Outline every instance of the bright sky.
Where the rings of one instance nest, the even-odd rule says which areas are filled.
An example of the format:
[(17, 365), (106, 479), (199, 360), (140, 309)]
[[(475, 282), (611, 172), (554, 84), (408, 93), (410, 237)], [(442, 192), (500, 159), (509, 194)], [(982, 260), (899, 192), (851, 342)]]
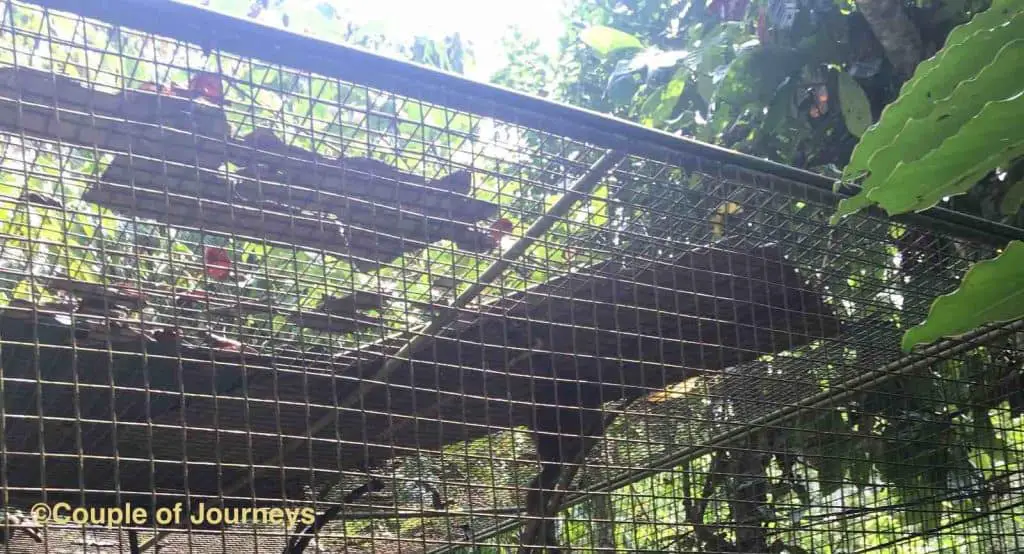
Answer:
[(478, 75), (470, 77), (485, 79), (494, 71), (500, 68), (505, 58), (501, 48), (501, 39), (510, 26), (518, 25), (525, 35), (541, 39), (543, 48), (553, 54), (562, 31), (559, 15), (563, 3), (558, 0), (365, 0), (350, 1), (338, 0), (350, 6), (354, 14), (393, 29), (401, 35), (424, 34), (442, 36), (456, 31), (473, 43)]
[[(557, 43), (562, 31), (560, 16), (564, 0), (329, 0), (339, 12), (351, 14), (355, 22), (363, 26), (372, 25), (390, 36), (409, 36), (417, 34), (438, 37), (457, 32), (472, 43), (476, 68), (468, 77), (485, 80), (504, 63), (501, 40), (511, 26), (519, 26), (524, 35), (538, 37), (544, 50), (552, 55), (557, 52)], [(313, 8), (323, 0), (285, 0), (284, 4), (292, 20), (319, 16)], [(214, 9), (233, 13), (249, 3), (236, 0), (178, 0), (193, 4), (207, 4)], [(265, 21), (278, 25), (280, 21)]]

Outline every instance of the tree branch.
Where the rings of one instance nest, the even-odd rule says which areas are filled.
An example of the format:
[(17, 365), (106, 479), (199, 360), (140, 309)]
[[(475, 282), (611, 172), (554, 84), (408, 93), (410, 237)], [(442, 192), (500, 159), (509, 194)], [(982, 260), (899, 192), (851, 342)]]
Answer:
[[(696, 537), (706, 548), (713, 552), (736, 552), (736, 546), (721, 535), (715, 532), (714, 527), (704, 523), (704, 516), (707, 505), (714, 493), (715, 489), (722, 481), (725, 475), (729, 470), (724, 451), (717, 451), (712, 458), (709, 468), (705, 476), (705, 482), (697, 505), (686, 506), (685, 515), (687, 520), (692, 527)], [(687, 494), (689, 494), (689, 487), (687, 487)]]
[(923, 44), (919, 30), (904, 11), (900, 0), (857, 0), (856, 4), (884, 49), (887, 57), (899, 75), (906, 79), (910, 77), (923, 56)]

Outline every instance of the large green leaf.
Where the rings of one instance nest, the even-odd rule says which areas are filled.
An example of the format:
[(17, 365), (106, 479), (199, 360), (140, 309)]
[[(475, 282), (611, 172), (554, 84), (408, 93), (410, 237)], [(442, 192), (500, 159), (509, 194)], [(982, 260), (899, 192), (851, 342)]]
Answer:
[(993, 0), (988, 9), (975, 15), (972, 20), (951, 30), (947, 37), (944, 48), (961, 42), (980, 29), (992, 27), (1010, 19), (1016, 13), (1021, 12), (1024, 7), (1019, 0)]
[(844, 171), (844, 179), (849, 180), (855, 179), (868, 170), (868, 164), (875, 151), (894, 141), (908, 120), (925, 117), (932, 111), (936, 102), (949, 96), (960, 83), (973, 77), (983, 68), (987, 66), (1004, 45), (1024, 34), (1024, 16), (1019, 5), (1014, 5), (1014, 17), (982, 17), (996, 9), (995, 7), (981, 14), (952, 32), (946, 46), (934, 56), (919, 65), (912, 78), (903, 85), (899, 97), (885, 108), (878, 122), (866, 132), (852, 154), (851, 159)]
[(1018, 94), (1012, 98), (987, 104), (983, 110), (938, 147), (920, 159), (907, 163), (899, 163), (883, 184), (869, 189), (862, 189), (857, 195), (840, 201), (831, 223), (835, 223), (842, 217), (877, 203), (891, 215), (927, 209), (947, 197), (965, 192), (989, 172), (1024, 154), (1024, 131), (1019, 122), (1024, 109), (1024, 96)]
[(952, 293), (938, 297), (934, 302), (925, 322), (908, 330), (903, 337), (902, 346), (906, 352), (916, 345), (930, 343), (942, 337), (955, 337), (986, 324), (1012, 321), (1024, 317), (1024, 242), (1012, 241), (1001, 255), (993, 259), (977, 263), (966, 274), (960, 287)]
[(607, 26), (594, 26), (583, 30), (580, 34), (580, 39), (586, 44), (597, 52), (600, 56), (607, 56), (617, 51), (629, 49), (641, 49), (643, 46), (639, 39), (632, 35)]
[[(987, 110), (990, 118), (998, 114), (1020, 117), (1005, 111), (1016, 104), (989, 106), (1013, 97), (1024, 89), (1018, 75), (1018, 68), (1024, 66), (1024, 40), (1016, 38), (1024, 35), (1024, 12), (1017, 11), (1012, 19), (966, 36), (922, 65), (913, 78), (905, 85), (900, 97), (886, 108), (877, 124), (868, 129), (855, 149), (844, 174), (847, 181), (866, 176), (858, 195), (840, 202), (833, 222), (868, 206), (888, 199), (891, 203), (883, 206), (890, 214), (929, 207), (946, 195), (962, 192), (974, 183), (965, 181), (979, 172), (978, 178), (996, 166), (976, 167), (967, 172), (968, 161), (1000, 162), (1008, 159), (1017, 150), (1024, 133), (1020, 128), (990, 121), (980, 124), (974, 120)], [(983, 155), (976, 160), (964, 160), (955, 156), (965, 154), (967, 145), (961, 135), (968, 124), (983, 135), (975, 136), (987, 144), (994, 145), (992, 155)], [(907, 173), (922, 172), (934, 176), (935, 172), (921, 167), (925, 158), (959, 163), (959, 172), (934, 177), (929, 181), (903, 180)], [(990, 134), (998, 128), (1004, 129), (1005, 135)], [(964, 26), (976, 25), (979, 17)]]
[[(963, 82), (947, 97), (935, 103), (932, 112), (925, 117), (909, 120), (891, 144), (875, 152), (868, 164), (869, 175), (864, 185), (869, 199), (874, 200), (879, 191), (898, 188), (908, 192), (915, 187), (891, 178), (897, 169), (916, 161), (941, 147), (948, 153), (943, 143), (955, 135), (959, 136), (962, 127), (980, 114), (989, 102), (1013, 97), (1024, 90), (1016, 70), (1024, 65), (1024, 39), (1012, 41), (1001, 49), (996, 58), (972, 79)], [(930, 183), (919, 183), (918, 186), (933, 188)], [(1009, 133), (1000, 137), (1012, 137)]]
[(872, 121), (870, 103), (864, 91), (849, 73), (841, 72), (838, 78), (839, 99), (841, 111), (846, 126), (850, 133), (860, 138), (870, 126)]
[(898, 165), (884, 185), (869, 191), (868, 199), (884, 208), (890, 215), (927, 209), (946, 197), (965, 192), (989, 172), (1024, 154), (1024, 127), (1021, 122), (1024, 111), (1024, 91), (1009, 99), (988, 103), (980, 112), (940, 146), (918, 160)]

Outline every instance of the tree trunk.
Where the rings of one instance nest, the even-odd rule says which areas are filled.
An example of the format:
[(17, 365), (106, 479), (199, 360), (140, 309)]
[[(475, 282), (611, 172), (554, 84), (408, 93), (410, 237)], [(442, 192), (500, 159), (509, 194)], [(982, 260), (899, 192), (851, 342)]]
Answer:
[(856, 4), (885, 50), (886, 56), (897, 72), (904, 80), (910, 77), (923, 56), (923, 46), (920, 32), (903, 9), (901, 0), (857, 0)]
[(611, 498), (609, 493), (598, 493), (591, 496), (593, 511), (596, 521), (594, 523), (596, 534), (596, 540), (599, 551), (604, 552), (615, 552), (616, 550), (614, 511)]
[(733, 490), (730, 496), (730, 508), (735, 529), (735, 539), (736, 552), (764, 554), (769, 552), (763, 507), (767, 504), (767, 494), (768, 488), (767, 467), (771, 457), (753, 445), (749, 449), (732, 451), (731, 456), (736, 474), (733, 480)]

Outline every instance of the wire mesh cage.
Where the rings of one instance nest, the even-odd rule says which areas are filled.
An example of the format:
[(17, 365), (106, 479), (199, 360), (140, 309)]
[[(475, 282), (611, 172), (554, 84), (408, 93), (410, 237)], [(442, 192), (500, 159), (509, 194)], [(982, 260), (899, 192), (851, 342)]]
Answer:
[(18, 552), (507, 552), (573, 551), (782, 552), (1021, 552), (1022, 330), (1018, 323), (995, 327), (906, 356), (900, 350), (901, 331), (923, 319), (932, 298), (952, 289), (971, 262), (992, 255), (1001, 239), (937, 216), (899, 222), (869, 214), (828, 225), (837, 196), (807, 174), (399, 63), (178, 5), (108, 2), (3, 2), (0, 35), (0, 303), (3, 437), (0, 465), (6, 550)]

